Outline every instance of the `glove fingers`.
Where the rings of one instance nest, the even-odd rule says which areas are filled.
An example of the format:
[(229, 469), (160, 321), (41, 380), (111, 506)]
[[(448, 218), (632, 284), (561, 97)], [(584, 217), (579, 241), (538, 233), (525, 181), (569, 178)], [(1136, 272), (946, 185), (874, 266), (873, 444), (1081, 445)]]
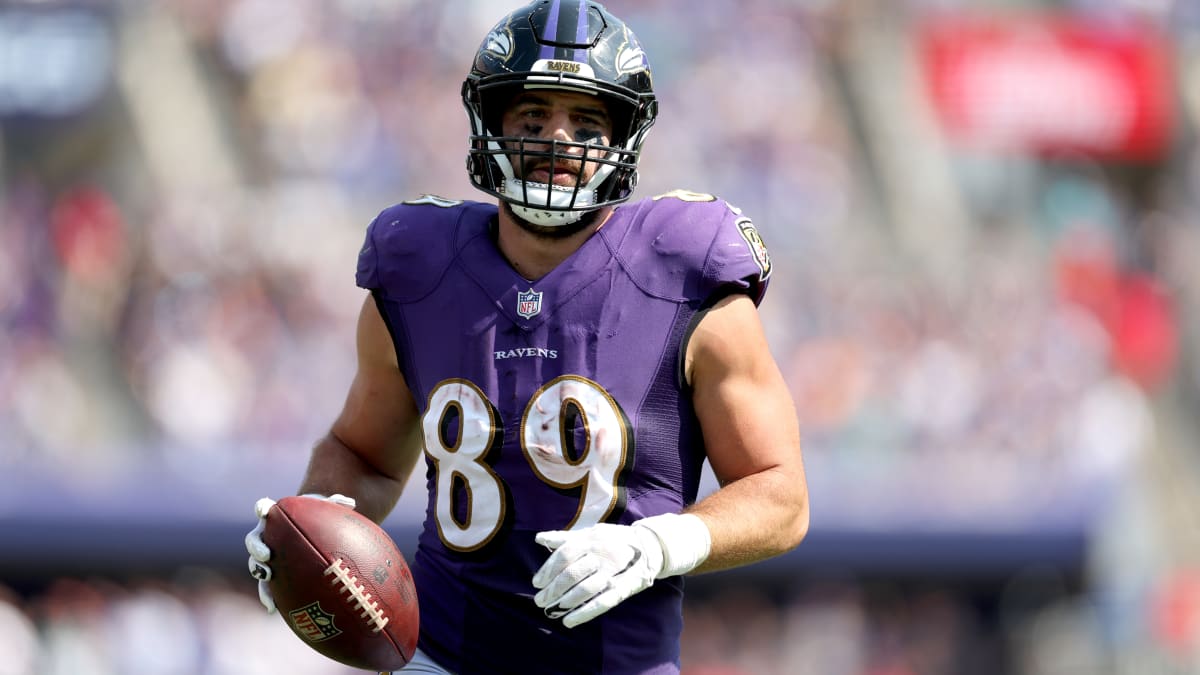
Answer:
[(356, 507), (356, 499), (338, 493), (329, 496), (329, 500), (352, 509)]
[(266, 609), (268, 613), (273, 613), (276, 611), (276, 607), (268, 585), (266, 581), (260, 581), (258, 584), (258, 593), (260, 601)]
[(261, 536), (263, 528), (263, 521), (260, 521), (258, 525), (244, 537), (245, 545), (247, 551), (253, 559), (264, 563), (270, 560), (271, 553), (269, 547), (262, 541)]
[(556, 607), (549, 607), (544, 609), (544, 613), (549, 619), (554, 620), (560, 619), (572, 610), (566, 609), (560, 609)]
[(559, 577), (571, 566), (588, 555), (587, 546), (566, 544), (554, 551), (533, 577), (532, 584), (537, 588), (546, 588), (551, 582)]
[(270, 581), (273, 575), (272, 569), (264, 563), (251, 557), (248, 561), (248, 567), (251, 576), (261, 581)]
[(592, 620), (610, 610), (632, 594), (627, 588), (618, 587), (615, 583), (606, 590), (587, 601), (563, 617), (563, 624), (569, 629)]
[[(559, 604), (562, 596), (582, 582), (595, 575), (600, 566), (599, 561), (593, 556), (586, 556), (568, 565), (558, 574), (551, 579), (535, 596), (535, 604), (543, 608)], [(598, 575), (604, 577), (608, 575)]]
[(553, 610), (560, 610), (564, 613), (569, 610), (573, 610), (584, 604), (589, 600), (603, 592), (610, 587), (610, 577), (606, 574), (596, 574), (584, 579), (561, 595), (557, 601), (547, 607)]
[[(535, 534), (536, 542), (550, 549), (552, 553), (533, 578), (533, 585), (540, 590), (533, 600), (552, 619), (561, 618), (565, 626), (573, 627), (594, 619), (632, 595), (650, 586), (662, 565), (661, 543), (654, 532), (646, 528), (601, 523), (578, 531), (548, 531)], [(656, 564), (654, 554), (658, 555)]]
[(267, 517), (268, 511), (277, 503), (273, 499), (265, 497), (256, 501), (255, 506), (255, 514), (261, 519)]
[(258, 580), (257, 589), (260, 602), (266, 609), (269, 614), (277, 611), (268, 583), (272, 576), (272, 569), (265, 563), (271, 558), (271, 551), (262, 540), (262, 534), (265, 528), (266, 520), (270, 510), (277, 503), (272, 498), (264, 497), (255, 502), (255, 511), (258, 521), (253, 529), (245, 535), (244, 541), (246, 549), (250, 556), (248, 560), (248, 566), (251, 576)]
[(569, 539), (572, 533), (568, 531), (545, 531), (535, 534), (535, 542), (546, 547), (552, 551), (558, 548)]
[(329, 501), (354, 509), (356, 506), (356, 501), (354, 498), (338, 493), (330, 495), (326, 495), (318, 493), (306, 493), (299, 496), (317, 499), (325, 501)]

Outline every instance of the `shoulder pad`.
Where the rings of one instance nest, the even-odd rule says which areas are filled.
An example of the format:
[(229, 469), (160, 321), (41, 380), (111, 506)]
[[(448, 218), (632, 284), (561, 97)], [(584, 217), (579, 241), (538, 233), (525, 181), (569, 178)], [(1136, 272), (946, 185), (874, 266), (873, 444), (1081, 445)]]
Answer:
[(385, 297), (402, 302), (420, 299), (434, 288), (456, 256), (458, 248), (469, 236), (464, 229), (473, 231), (481, 227), (486, 228), (488, 220), (496, 211), (495, 205), (425, 196), (419, 199), (390, 206), (378, 214), (367, 227), (364, 244), (359, 254), (356, 281), (357, 285), (365, 289), (384, 292)]
[(736, 207), (712, 195), (680, 191), (675, 191), (630, 205), (630, 223), (615, 247), (628, 272), (646, 292), (668, 299), (705, 305), (733, 292), (746, 293), (758, 304), (764, 295), (771, 272), (770, 258), (762, 239), (751, 221)]

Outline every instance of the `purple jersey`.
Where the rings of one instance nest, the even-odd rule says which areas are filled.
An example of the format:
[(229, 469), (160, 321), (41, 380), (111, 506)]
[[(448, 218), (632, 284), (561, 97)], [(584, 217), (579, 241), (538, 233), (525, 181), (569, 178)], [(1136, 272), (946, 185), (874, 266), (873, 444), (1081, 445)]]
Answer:
[(751, 223), (725, 202), (703, 195), (681, 192), (619, 206), (595, 236), (544, 278), (531, 282), (516, 274), (494, 243), (495, 205), (427, 198), (387, 208), (371, 223), (359, 261), (357, 283), (373, 292), (394, 340), (401, 369), (421, 411), (429, 504), (412, 567), (420, 598), (420, 648), (445, 667), (460, 674), (513, 672), (678, 673), (682, 579), (663, 579), (593, 621), (569, 630), (534, 605), (531, 578), (550, 553), (532, 540), (538, 531), (579, 528), (603, 522), (628, 524), (640, 518), (680, 510), (696, 498), (705, 453), (700, 429), (681, 376), (682, 350), (698, 312), (730, 293), (743, 292), (760, 301), (770, 273), (769, 257)]

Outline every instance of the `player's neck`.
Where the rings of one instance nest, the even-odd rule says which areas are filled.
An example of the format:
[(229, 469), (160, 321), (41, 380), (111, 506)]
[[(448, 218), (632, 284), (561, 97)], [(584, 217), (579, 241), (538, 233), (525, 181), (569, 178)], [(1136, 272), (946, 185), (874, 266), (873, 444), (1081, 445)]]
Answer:
[(524, 227), (503, 208), (498, 215), (496, 241), (499, 250), (516, 272), (527, 280), (534, 281), (546, 275), (582, 246), (604, 223), (613, 211), (609, 208), (599, 213), (588, 226), (566, 236), (550, 236), (532, 231)]

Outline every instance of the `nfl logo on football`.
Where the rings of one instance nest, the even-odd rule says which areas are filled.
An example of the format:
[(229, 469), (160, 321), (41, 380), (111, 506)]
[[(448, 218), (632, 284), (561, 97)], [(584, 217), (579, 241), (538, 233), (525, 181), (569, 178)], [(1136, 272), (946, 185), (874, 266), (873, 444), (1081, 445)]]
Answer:
[(320, 642), (335, 637), (343, 632), (334, 625), (334, 616), (321, 608), (318, 602), (314, 602), (308, 605), (290, 612), (289, 617), (291, 621), (296, 628), (299, 635), (310, 642)]
[(527, 319), (539, 313), (541, 309), (542, 293), (534, 291), (532, 288), (525, 292), (519, 292), (517, 298), (517, 314), (523, 318)]

